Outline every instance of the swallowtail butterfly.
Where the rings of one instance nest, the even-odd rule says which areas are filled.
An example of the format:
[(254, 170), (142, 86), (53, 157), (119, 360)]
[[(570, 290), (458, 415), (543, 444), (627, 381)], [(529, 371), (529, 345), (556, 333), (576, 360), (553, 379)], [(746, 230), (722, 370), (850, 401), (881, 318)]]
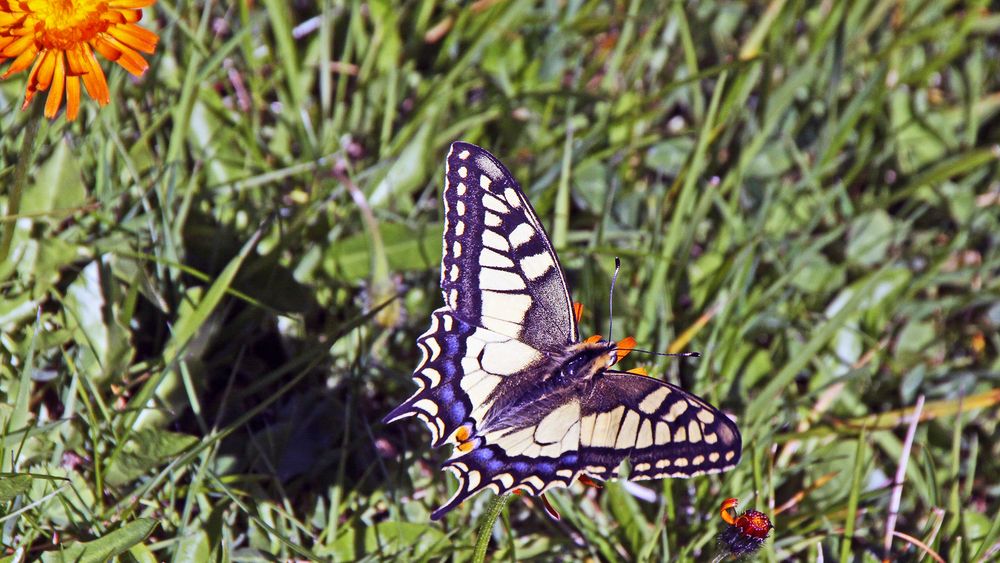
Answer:
[(385, 423), (416, 415), (429, 428), (434, 448), (450, 442), (456, 447), (444, 467), (455, 474), (460, 484), (453, 496), (430, 516), (436, 520), (471, 496), (487, 488), (499, 495), (517, 491), (538, 495), (553, 487), (567, 487), (583, 476), (605, 480), (616, 477), (622, 460), (630, 459), (632, 479), (694, 476), (733, 469), (741, 457), (741, 437), (736, 425), (720, 411), (685, 390), (651, 377), (610, 369), (626, 352), (615, 343), (595, 338), (579, 341), (577, 318), (556, 253), (538, 217), (509, 171), (488, 151), (468, 143), (455, 142), (447, 158), (443, 197), (445, 210), (441, 288), (446, 305), (432, 312), (430, 329), (416, 341), (424, 356), (413, 375), (419, 390), (385, 417)]

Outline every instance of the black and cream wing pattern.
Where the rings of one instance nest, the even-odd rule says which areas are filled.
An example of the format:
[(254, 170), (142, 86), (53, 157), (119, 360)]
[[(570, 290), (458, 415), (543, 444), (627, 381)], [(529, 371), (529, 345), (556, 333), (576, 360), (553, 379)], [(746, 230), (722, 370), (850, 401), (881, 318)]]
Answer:
[(615, 343), (597, 339), (579, 340), (574, 309), (559, 261), (541, 223), (511, 173), (489, 152), (472, 144), (455, 142), (448, 153), (443, 194), (445, 214), (441, 285), (445, 305), (432, 313), (430, 328), (416, 341), (424, 357), (412, 375), (418, 391), (384, 418), (387, 423), (414, 415), (425, 423), (431, 434), (433, 447), (454, 443), (453, 454), (443, 466), (459, 479), (455, 494), (431, 515), (436, 520), (471, 496), (487, 488), (501, 495), (517, 490), (538, 495), (553, 487), (568, 487), (582, 476), (614, 479), (623, 460), (630, 460), (630, 479), (696, 476), (730, 470), (741, 458), (741, 437), (736, 425), (719, 410), (685, 390), (647, 376), (611, 369), (622, 354)]

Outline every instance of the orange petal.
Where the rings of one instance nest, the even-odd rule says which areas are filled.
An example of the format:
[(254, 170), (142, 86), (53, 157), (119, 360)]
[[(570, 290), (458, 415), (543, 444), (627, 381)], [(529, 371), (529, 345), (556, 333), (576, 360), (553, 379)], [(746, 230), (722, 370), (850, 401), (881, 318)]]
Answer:
[(66, 116), (69, 121), (74, 121), (78, 115), (80, 104), (80, 81), (79, 77), (69, 75), (66, 79), (66, 89), (67, 107)]
[(583, 304), (579, 302), (573, 302), (573, 306), (574, 316), (577, 323), (579, 323), (581, 319), (583, 314), (584, 308)]
[(140, 26), (131, 24), (112, 27), (106, 31), (124, 45), (144, 52), (150, 54), (154, 52), (159, 38), (157, 34)]
[(628, 373), (631, 373), (644, 376), (648, 376), (648, 372), (645, 368), (639, 367), (638, 367), (627, 370)]
[(87, 59), (87, 53), (89, 49), (82, 45), (73, 48), (66, 52), (68, 67), (69, 69), (68, 74), (72, 76), (82, 76), (88, 72), (89, 66)]
[(30, 79), (33, 83), (33, 87), (37, 90), (42, 91), (47, 90), (53, 81), (53, 75), (56, 70), (56, 62), (62, 63), (61, 51), (47, 50), (40, 53), (40, 63), (32, 73)]
[[(15, 73), (20, 72), (30, 67), (37, 55), (38, 51), (33, 42), (29, 41), (27, 47), (22, 51), (18, 49), (16, 52), (19, 53), (7, 70), (0, 78), (5, 79)], [(14, 46), (20, 43), (20, 39), (10, 46), (4, 51), (15, 51)]]
[(110, 93), (105, 76), (93, 52), (89, 47), (81, 46), (87, 53), (88, 70), (82, 77), (86, 89), (89, 95), (99, 103), (99, 105), (104, 106), (110, 102)]
[(617, 360), (615, 361), (620, 361), (627, 356), (636, 345), (636, 340), (630, 336), (623, 339), (617, 343), (617, 351), (616, 349)]
[(586, 343), (594, 343), (598, 342), (602, 339), (601, 335), (597, 334), (590, 337), (589, 337), (582, 342)]
[(51, 56), (46, 57), (47, 61), (52, 61), (50, 65), (52, 68), (48, 71), (50, 74), (49, 79), (51, 83), (51, 87), (46, 101), (44, 114), (48, 118), (53, 119), (57, 114), (62, 102), (65, 86), (65, 66), (61, 51), (57, 51)]
[[(34, 46), (34, 36), (30, 35), (24, 35), (11, 42), (0, 52), (0, 56), (10, 58), (21, 55), (32, 47)], [(34, 51), (37, 52), (37, 46)]]

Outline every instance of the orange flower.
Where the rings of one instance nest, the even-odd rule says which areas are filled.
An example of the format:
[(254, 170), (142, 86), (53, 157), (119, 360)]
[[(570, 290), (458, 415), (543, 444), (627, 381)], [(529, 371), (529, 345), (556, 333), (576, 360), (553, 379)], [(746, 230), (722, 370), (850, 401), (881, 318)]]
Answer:
[(26, 108), (38, 91), (50, 90), (45, 105), (45, 116), (53, 119), (59, 110), (65, 92), (68, 120), (77, 118), (80, 100), (80, 79), (90, 96), (102, 106), (110, 102), (110, 94), (105, 76), (94, 54), (95, 50), (109, 60), (116, 62), (132, 74), (140, 77), (148, 67), (148, 63), (137, 50), (152, 55), (159, 39), (156, 34), (137, 25), (142, 16), (141, 8), (152, 5), (157, 0), (0, 0), (0, 63), (14, 59), (0, 78), (4, 78), (31, 67), (22, 109)]

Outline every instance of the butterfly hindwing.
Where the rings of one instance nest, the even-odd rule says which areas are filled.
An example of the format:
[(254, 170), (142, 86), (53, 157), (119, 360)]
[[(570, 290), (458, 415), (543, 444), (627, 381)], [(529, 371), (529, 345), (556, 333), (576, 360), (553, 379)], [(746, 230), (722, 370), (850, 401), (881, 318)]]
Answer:
[(741, 438), (737, 427), (726, 415), (696, 396), (680, 388), (647, 376), (609, 370), (603, 373), (583, 400), (580, 442), (580, 464), (582, 471), (590, 476), (602, 479), (615, 478), (622, 460), (629, 459), (631, 465), (630, 480), (668, 477), (690, 477), (729, 470), (738, 463), (741, 455)]
[(447, 159), (444, 193), (445, 215), (441, 285), (445, 303), (465, 321), (517, 339), (539, 350), (561, 349), (576, 339), (576, 328), (570, 298), (557, 257), (541, 224), (517, 183), (506, 168), (488, 152), (471, 144), (456, 142), (452, 146)]

